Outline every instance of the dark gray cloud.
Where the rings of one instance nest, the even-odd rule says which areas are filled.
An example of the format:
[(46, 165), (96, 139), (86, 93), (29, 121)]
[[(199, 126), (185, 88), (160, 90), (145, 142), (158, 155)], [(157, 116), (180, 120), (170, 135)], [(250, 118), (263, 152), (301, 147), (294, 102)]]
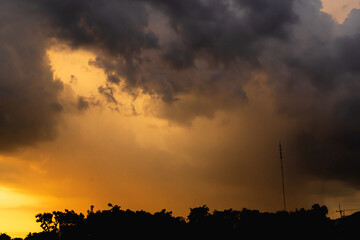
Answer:
[[(122, 69), (117, 69), (116, 74), (126, 77), (127, 84), (131, 86), (136, 85), (136, 80), (134, 75), (137, 68), (137, 64), (141, 61), (140, 54), (142, 50), (147, 49), (158, 48), (158, 43), (157, 38), (152, 32), (147, 30), (148, 22), (148, 12), (145, 5), (139, 1), (123, 0), (100, 1), (96, 0), (87, 1), (83, 0), (74, 1), (68, 0), (64, 1), (50, 0), (37, 0), (32, 3), (37, 7), (38, 14), (44, 17), (44, 21), (48, 21), (52, 30), (50, 35), (62, 41), (74, 48), (85, 48), (96, 51), (101, 56), (113, 57), (113, 61), (118, 62), (117, 66)], [(108, 80), (115, 83), (119, 82), (118, 77), (108, 71), (114, 71), (103, 66), (109, 76)]]
[(157, 39), (155, 35), (150, 32), (146, 32), (146, 28), (148, 24), (148, 14), (144, 5), (137, 1), (123, 0), (100, 1), (94, 0), (87, 1), (83, 0), (72, 1), (68, 0), (64, 1), (48, 0), (36, 0), (33, 4), (38, 7), (39, 13), (45, 16), (53, 29), (52, 34), (55, 37), (65, 41), (72, 47), (76, 47), (101, 48), (101, 50), (111, 55), (120, 55), (126, 61), (131, 61), (133, 57), (143, 49), (157, 47)]
[[(289, 140), (293, 146), (293, 156), (299, 166), (306, 172), (318, 177), (332, 179), (344, 180), (359, 188), (359, 177), (357, 173), (360, 169), (359, 132), (360, 128), (358, 111), (360, 100), (358, 96), (359, 88), (359, 72), (360, 68), (358, 55), (359, 31), (358, 25), (359, 11), (353, 11), (349, 16), (344, 25), (339, 25), (332, 20), (330, 16), (319, 10), (320, 1), (299, 1), (295, 6), (300, 17), (299, 24), (293, 27), (294, 36), (286, 43), (272, 45), (278, 52), (270, 51), (262, 56), (264, 68), (272, 80), (277, 108), (281, 114), (285, 114), (299, 122), (298, 132), (291, 136)], [(350, 33), (348, 29), (352, 29)]]
[[(146, 93), (159, 96), (164, 100), (170, 102), (176, 100), (179, 94), (199, 91), (195, 79), (184, 80), (184, 75), (169, 71), (173, 70), (180, 70), (195, 67), (195, 60), (205, 60), (208, 64), (227, 65), (234, 61), (240, 60), (246, 62), (245, 66), (256, 65), (258, 55), (263, 47), (263, 42), (267, 39), (284, 39), (289, 38), (287, 28), (298, 19), (292, 8), (292, 1), (263, 1), (256, 3), (245, 1), (160, 1), (156, 0), (144, 1), (140, 0), (132, 1), (127, 0), (99, 1), (51, 1), (37, 0), (32, 2), (50, 24), (52, 31), (52, 36), (65, 42), (71, 46), (90, 49), (94, 50), (98, 55), (93, 64), (104, 69), (108, 77), (109, 82), (117, 84), (123, 79), (127, 91), (132, 91), (139, 88), (144, 89)], [(150, 14), (162, 13), (169, 27), (176, 37), (161, 46), (159, 38), (150, 27)], [(150, 74), (153, 61), (171, 68), (164, 70), (168, 76), (166, 80), (158, 72)], [(154, 50), (157, 57), (145, 55), (147, 50)]]
[(0, 4), (0, 151), (3, 152), (16, 149), (22, 146), (32, 145), (38, 141), (53, 139), (56, 134), (55, 127), (63, 107), (58, 103), (58, 95), (62, 88), (62, 84), (58, 81), (54, 81), (53, 76), (46, 54), (46, 44), (44, 31), (38, 19), (24, 12), (29, 6), (25, 3), (21, 3), (16, 1), (1, 1)]
[[(8, 59), (0, 70), (2, 79), (16, 79), (12, 81), (2, 80), (2, 99), (13, 102), (8, 106), (16, 106), (20, 102), (26, 102), (30, 106), (24, 110), (14, 107), (22, 118), (31, 107), (37, 105), (35, 114), (29, 116), (31, 129), (52, 129), (54, 116), (61, 109), (55, 100), (60, 87), (52, 81), (51, 72), (44, 61), (47, 38), (54, 38), (74, 48), (81, 48), (93, 51), (98, 56), (88, 63), (103, 69), (107, 75), (107, 83), (97, 90), (107, 98), (109, 103), (117, 103), (114, 95), (117, 85), (135, 97), (140, 93), (151, 95), (161, 102), (155, 112), (157, 116), (175, 122), (189, 125), (198, 117), (212, 118), (216, 111), (238, 108), (247, 101), (247, 94), (243, 86), (253, 80), (256, 74), (262, 74), (268, 77), (268, 85), (278, 113), (296, 121), (298, 126), (287, 139), (293, 146), (292, 153), (298, 164), (309, 173), (326, 178), (342, 179), (355, 184), (360, 179), (356, 173), (360, 170), (359, 116), (356, 111), (360, 105), (359, 92), (360, 53), (358, 45), (360, 41), (359, 10), (353, 10), (343, 25), (339, 25), (327, 14), (321, 11), (321, 0), (261, 0), (257, 1), (239, 0), (166, 0), (113, 0), (109, 1), (83, 0), (36, 0), (30, 1), (12, 1), (10, 12), (20, 11), (38, 21), (15, 21), (17, 14), (5, 15), (8, 11), (2, 10), (2, 23), (8, 22), (21, 31), (5, 30), (1, 32), (0, 39), (5, 47), (1, 49), (1, 59)], [(13, 125), (6, 125), (10, 115), (4, 114), (10, 111), (3, 107), (1, 120), (4, 131), (15, 132)], [(34, 84), (22, 86), (20, 93), (17, 87), (23, 80), (26, 73)], [(88, 108), (85, 99), (79, 99), (80, 109)], [(33, 98), (23, 93), (36, 91), (40, 93)], [(30, 55), (37, 59), (29, 63)]]
[[(296, 22), (297, 17), (292, 8), (293, 1), (270, 1), (266, 0), (258, 1), (248, 1), (244, 0), (230, 1), (216, 1), (212, 0), (202, 1), (172, 1), (151, 0), (151, 2), (168, 16), (170, 25), (178, 35), (183, 45), (183, 53), (181, 54), (189, 57), (195, 54), (204, 54), (216, 63), (226, 64), (230, 61), (234, 60), (238, 58), (255, 61), (257, 56), (261, 50), (263, 41), (270, 38), (282, 39), (286, 39), (289, 33), (286, 28), (291, 24)], [(179, 61), (178, 54), (172, 60), (167, 53), (166, 60), (170, 60), (174, 64)], [(184, 64), (180, 62), (178, 68)], [(172, 51), (177, 50), (173, 48)]]

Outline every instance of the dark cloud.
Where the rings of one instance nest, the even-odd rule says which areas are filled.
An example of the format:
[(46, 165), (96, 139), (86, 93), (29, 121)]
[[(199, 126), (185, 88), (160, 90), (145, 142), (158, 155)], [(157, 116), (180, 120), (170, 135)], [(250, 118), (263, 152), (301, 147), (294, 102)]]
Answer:
[[(288, 38), (287, 26), (296, 22), (297, 17), (292, 8), (292, 1), (262, 1), (258, 3), (254, 3), (247, 1), (160, 1), (156, 0), (144, 1), (140, 0), (132, 1), (127, 0), (117, 1), (52, 1), (36, 0), (33, 4), (38, 6), (39, 13), (44, 16), (50, 24), (52, 31), (52, 36), (65, 42), (73, 47), (87, 48), (95, 51), (98, 55), (93, 64), (104, 69), (108, 77), (109, 82), (119, 84), (122, 79), (125, 83), (125, 89), (135, 94), (137, 88), (144, 89), (146, 93), (161, 97), (165, 101), (171, 102), (177, 99), (177, 95), (192, 92), (197, 92), (197, 80), (193, 79), (187, 80), (184, 84), (184, 76), (171, 71), (171, 69), (180, 70), (193, 67), (197, 59), (212, 64), (228, 64), (239, 59), (253, 65), (257, 63), (257, 57), (263, 47), (263, 42), (267, 39), (284, 39)], [(150, 27), (150, 14), (162, 13), (168, 23), (168, 27), (174, 32), (175, 38), (162, 45), (159, 42), (159, 38)], [(165, 81), (162, 73), (151, 73), (153, 61), (171, 68), (164, 70), (168, 76)], [(145, 55), (147, 50), (154, 50), (151, 56)]]
[(90, 104), (86, 99), (85, 97), (81, 96), (78, 97), (77, 105), (77, 109), (81, 111), (83, 110), (87, 110), (89, 108)]
[[(101, 56), (112, 57), (114, 61), (118, 62), (117, 66), (122, 69), (117, 69), (115, 74), (126, 77), (127, 83), (133, 87), (135, 84), (134, 73), (140, 60), (140, 54), (142, 50), (155, 48), (159, 47), (157, 38), (152, 32), (147, 30), (148, 22), (148, 12), (145, 5), (139, 1), (123, 0), (100, 1), (94, 0), (87, 1), (83, 0), (72, 1), (72, 0), (61, 1), (51, 0), (37, 0), (32, 3), (38, 7), (38, 14), (44, 16), (46, 21), (48, 21), (52, 30), (51, 35), (74, 48), (85, 48), (95, 50)], [(119, 83), (119, 77), (115, 76), (112, 69), (108, 69), (103, 66), (109, 76), (108, 80), (112, 82)]]
[(132, 58), (143, 49), (157, 47), (157, 38), (150, 32), (146, 32), (146, 28), (148, 24), (148, 14), (144, 5), (136, 1), (124, 0), (120, 1), (114, 0), (104, 2), (93, 0), (88, 1), (82, 0), (72, 1), (68, 0), (64, 1), (48, 0), (37, 0), (33, 3), (38, 7), (39, 13), (47, 17), (53, 30), (53, 36), (65, 41), (71, 46), (76, 47), (101, 48), (101, 50), (111, 55), (117, 55), (127, 61), (132, 61)]
[(291, 24), (296, 22), (297, 17), (292, 8), (293, 1), (269, 1), (265, 0), (261, 1), (216, 1), (212, 0), (204, 1), (172, 1), (151, 0), (152, 4), (161, 11), (165, 13), (169, 20), (170, 27), (176, 32), (182, 44), (182, 48), (179, 52), (179, 46), (171, 47), (169, 51), (165, 54), (165, 59), (169, 61), (176, 68), (180, 68), (184, 67), (183, 57), (188, 61), (187, 66), (191, 65), (193, 61), (194, 55), (204, 55), (214, 63), (226, 64), (238, 58), (249, 60), (256, 62), (256, 58), (261, 50), (263, 41), (270, 38), (282, 39), (286, 39), (288, 35), (287, 27)]
[(185, 51), (183, 46), (182, 45), (173, 43), (166, 51), (163, 56), (164, 61), (172, 68), (176, 69), (181, 70), (191, 67), (194, 65), (194, 59), (195, 57), (193, 53), (189, 51)]
[[(263, 65), (274, 84), (276, 105), (279, 111), (298, 121), (299, 125), (297, 133), (293, 134), (289, 140), (293, 146), (293, 156), (299, 166), (307, 173), (322, 178), (343, 180), (359, 188), (359, 178), (357, 173), (360, 169), (359, 132), (360, 128), (358, 109), (360, 101), (358, 96), (359, 88), (358, 82), (360, 69), (357, 45), (359, 41), (359, 28), (353, 27), (359, 24), (355, 19), (359, 17), (357, 11), (352, 12), (344, 25), (339, 25), (332, 20), (330, 16), (320, 11), (321, 5), (319, 1), (299, 1), (296, 7), (300, 20), (298, 25), (293, 28), (294, 36), (285, 44), (272, 46), (281, 50), (276, 53), (270, 50), (270, 54), (262, 57), (266, 60)], [(349, 28), (353, 29), (352, 34), (346, 33)]]
[(79, 95), (78, 97), (77, 95), (76, 108), (77, 110), (81, 112), (88, 110), (91, 107), (100, 107), (102, 106), (101, 101), (97, 99), (93, 96), (87, 97)]
[(4, 152), (16, 149), (22, 146), (32, 145), (38, 141), (41, 141), (53, 139), (56, 134), (55, 126), (59, 118), (59, 114), (62, 110), (62, 106), (58, 103), (58, 96), (62, 88), (62, 84), (58, 81), (54, 81), (53, 76), (46, 54), (46, 44), (44, 31), (38, 19), (24, 12), (24, 9), (29, 7), (26, 3), (22, 4), (17, 1), (1, 1), (0, 4), (0, 151)]
[[(3, 21), (9, 22), (1, 27), (14, 26), (1, 32), (0, 40), (4, 47), (0, 49), (1, 59), (10, 59), (2, 63), (1, 72), (2, 82), (1, 121), (4, 134), (19, 140), (23, 132), (9, 123), (12, 110), (16, 109), (15, 119), (29, 119), (23, 135), (32, 136), (18, 141), (47, 138), (57, 112), (61, 109), (55, 100), (60, 86), (52, 81), (51, 71), (45, 61), (46, 38), (54, 38), (74, 48), (82, 48), (93, 51), (98, 56), (88, 63), (103, 69), (107, 76), (107, 83), (97, 89), (110, 103), (117, 103), (115, 93), (117, 85), (135, 97), (140, 93), (150, 95), (160, 102), (153, 113), (170, 121), (189, 125), (198, 117), (212, 118), (218, 110), (237, 109), (248, 100), (244, 86), (255, 79), (257, 75), (264, 75), (278, 114), (289, 117), (297, 122), (297, 127), (287, 139), (293, 146), (293, 156), (302, 168), (315, 176), (345, 180), (352, 183), (358, 183), (357, 173), (360, 169), (359, 114), (356, 113), (359, 106), (359, 49), (360, 35), (359, 22), (360, 14), (358, 10), (353, 10), (343, 25), (339, 25), (327, 14), (321, 11), (321, 0), (261, 0), (257, 1), (239, 0), (166, 0), (113, 0), (109, 1), (81, 0), (37, 0), (29, 1), (2, 2), (14, 9), (1, 10)], [(42, 24), (26, 20), (15, 21), (17, 14), (5, 14), (9, 12), (24, 11)], [(85, 99), (79, 99), (79, 108), (88, 108)], [(25, 77), (30, 79), (31, 85), (23, 84)], [(20, 102), (30, 105), (22, 110)], [(157, 14), (158, 18), (150, 17)], [(36, 95), (29, 94), (38, 91)]]
[(111, 103), (118, 104), (118, 103), (114, 95), (115, 91), (115, 89), (108, 84), (104, 85), (106, 86), (102, 86), (98, 87), (98, 92), (102, 95), (104, 96), (108, 103)]

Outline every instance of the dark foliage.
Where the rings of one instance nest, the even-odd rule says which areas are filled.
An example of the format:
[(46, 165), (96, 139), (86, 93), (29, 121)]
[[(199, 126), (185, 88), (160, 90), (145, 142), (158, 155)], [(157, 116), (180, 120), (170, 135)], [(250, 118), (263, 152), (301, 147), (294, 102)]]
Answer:
[(4, 233), (0, 234), (0, 240), (11, 240), (11, 237)]
[[(24, 240), (76, 240), (129, 239), (206, 239), (210, 238), (225, 239), (268, 239), (272, 238), (281, 239), (346, 239), (354, 234), (360, 225), (360, 212), (344, 218), (333, 220), (327, 217), (328, 210), (326, 206), (313, 205), (311, 209), (298, 209), (291, 212), (281, 211), (272, 213), (246, 209), (238, 210), (229, 209), (221, 211), (215, 210), (211, 213), (206, 205), (191, 209), (186, 221), (183, 217), (174, 217), (171, 212), (164, 210), (153, 214), (143, 211), (122, 210), (118, 205), (109, 204), (110, 209), (94, 212), (93, 207), (88, 211), (86, 217), (82, 214), (67, 210), (63, 212), (55, 211), (51, 213), (44, 213), (36, 215), (37, 220), (44, 231), (39, 233), (30, 233)], [(6, 234), (1, 234), (0, 240), (10, 240)]]

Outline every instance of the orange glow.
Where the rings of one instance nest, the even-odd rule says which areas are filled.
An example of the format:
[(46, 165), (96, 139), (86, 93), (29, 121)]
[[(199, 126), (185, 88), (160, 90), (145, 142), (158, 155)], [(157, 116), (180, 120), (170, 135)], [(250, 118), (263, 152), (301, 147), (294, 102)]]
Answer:
[[(34, 221), (37, 213), (58, 210), (71, 209), (85, 213), (90, 205), (95, 205), (95, 209), (106, 209), (108, 201), (133, 210), (142, 209), (153, 212), (164, 208), (186, 218), (189, 208), (206, 204), (211, 208), (221, 209), (228, 208), (239, 209), (243, 207), (271, 211), (282, 209), (282, 198), (278, 168), (278, 142), (281, 137), (291, 133), (298, 123), (289, 117), (276, 113), (269, 85), (260, 84), (268, 79), (262, 74), (251, 76), (257, 80), (243, 87), (250, 102), (230, 110), (220, 110), (208, 117), (197, 117), (187, 126), (171, 122), (161, 115), (163, 109), (170, 110), (176, 114), (180, 104), (188, 107), (187, 103), (206, 102), (201, 107), (205, 108), (214, 102), (202, 100), (201, 96), (187, 95), (179, 96), (181, 103), (166, 104), (153, 97), (140, 93), (137, 99), (121, 90), (121, 86), (113, 86), (116, 92), (114, 96), (119, 104), (107, 103), (105, 98), (99, 93), (98, 88), (106, 83), (106, 75), (103, 70), (87, 64), (97, 56), (93, 52), (82, 50), (72, 50), (64, 45), (53, 47), (47, 51), (54, 77), (61, 80), (64, 86), (61, 98), (64, 108), (56, 139), (48, 142), (42, 142), (28, 148), (24, 148), (10, 156), (0, 156), (0, 162), (2, 169), (0, 183), (0, 232), (6, 231), (12, 237), (25, 237), (28, 233), (41, 231), (39, 224)], [(349, 207), (356, 206), (360, 193), (354, 194), (352, 198), (343, 198), (333, 192), (341, 187), (331, 182), (312, 182), (310, 192), (321, 192), (321, 194), (314, 194), (305, 200), (299, 197), (303, 189), (288, 189), (290, 209), (320, 200), (329, 207), (330, 213), (334, 213), (340, 201)], [(323, 0), (323, 11), (330, 13), (341, 23), (353, 7), (360, 7), (359, 0)], [(77, 100), (80, 96), (94, 100), (97, 104), (84, 111), (75, 111)], [(329, 193), (330, 197), (322, 199), (323, 194)]]
[(332, 15), (338, 22), (342, 23), (345, 19), (350, 11), (354, 8), (360, 8), (360, 1), (358, 0), (340, 0), (342, 1), (336, 0), (322, 0), (323, 4), (323, 11), (328, 13)]
[(105, 81), (106, 77), (103, 71), (88, 64), (89, 59), (94, 59), (96, 56), (90, 52), (81, 50), (73, 51), (67, 47), (63, 45), (54, 47), (47, 52), (53, 69), (55, 78), (60, 78), (63, 83), (70, 84), (72, 89), (77, 93), (81, 95), (86, 95), (97, 94), (97, 87), (101, 85)]
[(37, 214), (37, 208), (43, 204), (43, 199), (40, 197), (28, 194), (22, 193), (14, 189), (6, 187), (0, 186), (0, 219), (1, 231), (6, 230), (6, 233), (13, 237), (13, 238), (18, 237), (24, 238), (29, 232), (40, 231), (41, 229), (35, 221), (35, 214)]

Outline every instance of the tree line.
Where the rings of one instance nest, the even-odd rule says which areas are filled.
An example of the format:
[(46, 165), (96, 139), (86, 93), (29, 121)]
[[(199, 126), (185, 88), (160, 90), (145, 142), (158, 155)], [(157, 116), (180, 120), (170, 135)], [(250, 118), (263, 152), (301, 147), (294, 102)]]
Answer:
[[(221, 211), (217, 210), (211, 212), (206, 205), (194, 208), (190, 208), (190, 212), (186, 219), (182, 217), (174, 217), (171, 211), (164, 210), (153, 213), (142, 211), (123, 210), (120, 206), (108, 204), (110, 209), (94, 211), (93, 206), (87, 211), (87, 215), (70, 210), (40, 213), (35, 216), (43, 231), (36, 233), (29, 233), (25, 240), (88, 240), (123, 239), (205, 239), (209, 238), (228, 239), (268, 239), (272, 238), (281, 239), (344, 239), (357, 233), (360, 226), (360, 219), (359, 214), (342, 219), (332, 220), (328, 216), (328, 207), (315, 204), (309, 209), (297, 209), (291, 212), (279, 211), (273, 213), (247, 209), (237, 210), (229, 209)], [(12, 240), (7, 234), (0, 234), (0, 240)]]

